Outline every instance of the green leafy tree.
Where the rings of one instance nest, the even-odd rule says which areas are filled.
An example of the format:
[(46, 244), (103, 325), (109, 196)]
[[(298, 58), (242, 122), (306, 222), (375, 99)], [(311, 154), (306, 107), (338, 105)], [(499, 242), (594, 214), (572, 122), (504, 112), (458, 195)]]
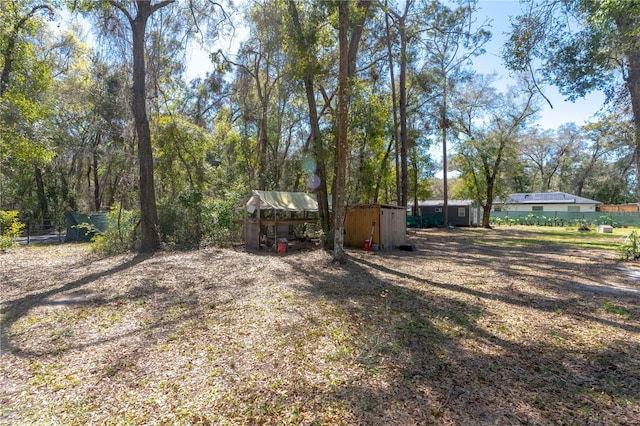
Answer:
[(444, 223), (448, 224), (448, 171), (447, 146), (448, 132), (451, 125), (450, 117), (452, 106), (450, 100), (457, 86), (472, 77), (467, 67), (470, 58), (484, 53), (484, 46), (491, 36), (484, 23), (477, 25), (475, 15), (477, 11), (476, 2), (460, 2), (459, 7), (452, 8), (443, 4), (438, 5), (428, 17), (426, 22), (430, 28), (425, 37), (422, 46), (428, 52), (425, 70), (434, 74), (438, 82), (437, 87), (437, 127), (440, 131), (440, 140), (442, 144), (444, 194), (443, 217)]
[[(94, 14), (104, 35), (109, 36), (118, 41), (123, 41), (131, 37), (131, 49), (129, 53), (132, 60), (132, 92), (131, 109), (136, 133), (139, 172), (138, 187), (140, 214), (140, 230), (141, 238), (139, 251), (146, 252), (159, 248), (158, 217), (154, 182), (153, 155), (147, 105), (147, 59), (148, 49), (147, 29), (149, 25), (159, 24), (151, 29), (154, 37), (169, 36), (167, 31), (170, 27), (173, 38), (184, 32), (188, 32), (191, 28), (198, 29), (199, 20), (209, 14), (213, 15), (220, 5), (212, 2), (191, 0), (184, 5), (173, 0), (155, 1), (134, 1), (103, 0), (99, 2), (85, 1), (74, 1), (73, 5), (81, 10)], [(175, 13), (172, 19), (164, 19), (163, 13), (171, 7)], [(152, 44), (157, 47), (164, 43), (160, 40)], [(159, 68), (160, 63), (156, 60), (151, 66)], [(158, 54), (153, 57), (158, 60)]]
[(556, 131), (547, 130), (543, 131), (537, 128), (530, 129), (522, 134), (520, 145), (522, 155), (531, 170), (531, 187), (527, 190), (547, 192), (554, 190), (569, 191), (570, 187), (562, 187), (570, 182), (571, 166), (577, 162), (576, 156), (581, 146), (581, 133), (575, 125), (566, 125)]
[(636, 201), (635, 182), (635, 147), (633, 126), (629, 121), (613, 115), (603, 115), (599, 120), (584, 127), (584, 145), (575, 167), (575, 172), (572, 179), (572, 184), (576, 194), (597, 200), (607, 204), (622, 204)]
[(282, 20), (286, 10), (279, 1), (269, 0), (262, 2), (254, 2), (247, 12), (248, 21), (251, 22), (249, 39), (241, 44), (236, 60), (224, 55), (224, 60), (237, 69), (236, 85), (237, 91), (236, 97), (244, 108), (242, 117), (255, 125), (255, 131), (257, 162), (257, 188), (261, 190), (270, 189), (279, 189), (282, 167), (289, 152), (284, 131), (288, 115), (288, 105), (291, 101), (292, 87), (288, 82), (290, 79), (287, 70), (288, 64), (284, 53)]
[[(52, 159), (52, 153), (47, 136), (52, 110), (51, 85), (53, 64), (49, 55), (55, 48), (45, 26), (45, 17), (51, 17), (54, 11), (52, 4), (48, 2), (26, 2), (8, 1), (0, 3), (0, 19), (2, 26), (0, 33), (0, 122), (0, 187), (0, 209), (4, 204), (19, 205), (30, 215), (38, 217), (45, 221), (49, 221), (49, 211), (43, 175), (43, 167)], [(31, 207), (31, 201), (35, 191), (37, 209)]]
[(478, 76), (475, 80), (467, 83), (465, 89), (460, 92), (462, 96), (457, 102), (456, 109), (461, 113), (452, 124), (463, 135), (457, 144), (453, 164), (461, 173), (466, 182), (468, 190), (476, 202), (483, 205), (483, 227), (490, 227), (489, 220), (494, 197), (499, 194), (504, 182), (504, 172), (506, 164), (518, 155), (518, 144), (519, 136), (524, 126), (537, 111), (534, 100), (535, 91), (523, 82), (523, 89), (511, 88), (506, 94), (500, 94), (490, 86), (490, 79), (485, 79)]
[(290, 56), (294, 58), (297, 65), (293, 68), (294, 74), (303, 82), (308, 109), (310, 136), (310, 150), (313, 155), (313, 167), (309, 167), (308, 173), (312, 189), (316, 192), (322, 229), (325, 235), (329, 235), (331, 227), (331, 217), (329, 212), (328, 191), (328, 174), (327, 170), (328, 144), (323, 140), (321, 128), (321, 114), (328, 105), (326, 96), (319, 97), (325, 101), (325, 108), (319, 110), (317, 95), (319, 85), (318, 80), (321, 73), (328, 65), (321, 60), (320, 55), (321, 49), (328, 39), (324, 26), (328, 13), (323, 4), (312, 3), (308, 5), (292, 0), (288, 0), (288, 32), (289, 40), (287, 44)]
[[(628, 104), (634, 127), (636, 167), (637, 199), (640, 199), (640, 133), (640, 32), (638, 24), (640, 17), (640, 5), (637, 1), (615, 0), (571, 0), (559, 2), (554, 0), (531, 1), (523, 14), (514, 19), (511, 35), (505, 46), (505, 58), (507, 66), (519, 72), (528, 72), (546, 82), (557, 85), (562, 93), (572, 100), (594, 90), (604, 90), (609, 99)], [(533, 68), (539, 65), (539, 73)]]

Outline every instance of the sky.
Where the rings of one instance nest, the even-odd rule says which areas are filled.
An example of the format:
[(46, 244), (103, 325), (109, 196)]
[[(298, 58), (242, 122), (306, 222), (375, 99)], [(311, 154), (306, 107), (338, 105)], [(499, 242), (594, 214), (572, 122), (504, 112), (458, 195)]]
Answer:
[[(480, 0), (478, 4), (481, 9), (480, 13), (482, 17), (486, 16), (491, 22), (492, 39), (486, 47), (486, 53), (474, 60), (474, 67), (479, 73), (488, 74), (494, 71), (502, 78), (505, 86), (509, 80), (508, 74), (502, 63), (500, 52), (506, 38), (505, 34), (510, 28), (509, 17), (517, 15), (520, 10), (519, 0)], [(601, 92), (595, 92), (582, 99), (578, 99), (574, 102), (568, 101), (554, 87), (544, 86), (542, 91), (551, 102), (553, 109), (544, 100), (541, 104), (542, 109), (538, 123), (543, 129), (555, 129), (564, 124), (571, 122), (580, 125), (593, 120), (593, 115), (602, 107), (605, 95)]]
[[(474, 68), (478, 73), (487, 74), (496, 72), (500, 79), (497, 83), (498, 89), (503, 90), (514, 80), (509, 78), (508, 72), (503, 65), (500, 53), (510, 27), (509, 17), (517, 15), (521, 6), (518, 0), (478, 0), (479, 10), (478, 22), (488, 19), (491, 25), (492, 39), (486, 46), (486, 53), (480, 57), (474, 58)], [(604, 101), (604, 93), (596, 92), (574, 102), (569, 101), (553, 87), (546, 86), (542, 87), (544, 95), (551, 101), (553, 108), (544, 100), (540, 103), (541, 109), (538, 125), (544, 129), (556, 129), (560, 126), (571, 122), (581, 125), (594, 120), (593, 116), (601, 107)], [(205, 73), (211, 69), (210, 62), (206, 53), (192, 51), (188, 56), (188, 77), (193, 78), (197, 76), (204, 77)], [(229, 43), (221, 48), (228, 48)]]

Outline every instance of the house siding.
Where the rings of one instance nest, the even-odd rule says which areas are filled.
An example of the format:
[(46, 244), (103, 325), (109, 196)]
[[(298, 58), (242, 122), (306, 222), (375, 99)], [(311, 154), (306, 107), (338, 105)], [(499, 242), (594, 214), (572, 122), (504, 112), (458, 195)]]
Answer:
[[(543, 210), (542, 213), (547, 212), (568, 212), (570, 207), (580, 206), (580, 212), (595, 212), (596, 208), (595, 204), (553, 204), (537, 203), (535, 204), (500, 204), (500, 211), (507, 212), (533, 212), (533, 206), (543, 206)], [(536, 213), (540, 213), (538, 210)]]
[(533, 192), (531, 193), (518, 193), (509, 195), (506, 199), (502, 199), (496, 198), (493, 203), (493, 211), (530, 213), (561, 212), (569, 212), (576, 213), (578, 207), (580, 213), (596, 212), (596, 206), (600, 205), (600, 202), (586, 198), (562, 192), (555, 192), (539, 193)]

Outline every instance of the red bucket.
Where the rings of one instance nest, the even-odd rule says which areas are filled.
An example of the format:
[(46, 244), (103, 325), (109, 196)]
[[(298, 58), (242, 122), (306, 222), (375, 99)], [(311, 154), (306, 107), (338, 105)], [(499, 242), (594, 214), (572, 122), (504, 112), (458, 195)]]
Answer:
[(373, 247), (371, 241), (372, 240), (365, 240), (364, 245), (364, 251), (373, 251)]

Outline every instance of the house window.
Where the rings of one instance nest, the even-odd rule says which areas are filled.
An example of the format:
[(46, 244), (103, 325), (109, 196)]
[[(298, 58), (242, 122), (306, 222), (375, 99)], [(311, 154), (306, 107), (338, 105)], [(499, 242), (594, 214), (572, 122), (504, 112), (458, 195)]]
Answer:
[(532, 211), (535, 212), (542, 212), (543, 210), (543, 206), (538, 205), (534, 205), (533, 207), (532, 205)]
[(442, 211), (442, 207), (435, 207), (435, 212), (438, 213), (442, 213), (443, 209)]
[(568, 206), (567, 209), (568, 212), (580, 212), (580, 206)]
[(458, 207), (458, 217), (466, 217), (466, 209), (463, 207)]
[(501, 212), (503, 210), (502, 206), (495, 206), (493, 207), (495, 212)]

